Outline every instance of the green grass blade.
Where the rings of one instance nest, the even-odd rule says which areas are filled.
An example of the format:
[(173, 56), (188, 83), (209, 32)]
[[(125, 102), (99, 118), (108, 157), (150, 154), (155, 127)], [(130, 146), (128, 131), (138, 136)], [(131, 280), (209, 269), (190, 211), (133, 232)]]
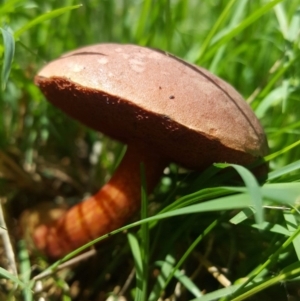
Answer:
[(232, 0), (228, 2), (228, 3), (224, 10), (223, 10), (221, 14), (212, 28), (203, 42), (200, 49), (198, 56), (196, 60), (196, 64), (199, 64), (203, 55), (207, 50), (212, 40), (220, 26), (224, 23), (226, 18), (229, 16), (231, 8), (236, 1), (237, 0)]
[(277, 138), (277, 137), (287, 133), (296, 132), (300, 126), (300, 121), (297, 121), (280, 128), (274, 127), (274, 131), (272, 127), (269, 127), (268, 131), (269, 131), (268, 137), (272, 139)]
[(191, 279), (187, 276), (181, 271), (177, 270), (175, 273), (175, 278), (190, 292), (193, 296), (198, 297), (202, 297), (203, 295), (200, 290)]
[(274, 224), (267, 222), (265, 222), (260, 226), (256, 224), (254, 224), (250, 225), (254, 228), (259, 229), (264, 231), (268, 231), (282, 235), (289, 236), (290, 236), (290, 233), (286, 228), (279, 224)]
[(22, 0), (11, 0), (9, 1), (5, 1), (5, 3), (1, 3), (0, 10), (0, 16), (2, 16), (9, 13), (9, 12), (13, 11), (19, 2), (21, 3), (26, 1)]
[(281, 176), (286, 175), (290, 173), (300, 169), (300, 160), (294, 162), (283, 167), (274, 171), (270, 172), (268, 175), (268, 181), (271, 181), (281, 177)]
[(294, 205), (299, 201), (300, 193), (300, 183), (277, 183), (275, 184), (267, 184), (262, 187), (262, 193), (264, 197), (275, 201), (281, 204), (285, 204), (293, 206)]
[(278, 21), (279, 27), (280, 30), (284, 38), (287, 39), (288, 37), (288, 32), (289, 28), (288, 24), (287, 15), (281, 2), (274, 7), (274, 11)]
[(260, 187), (256, 179), (252, 173), (249, 170), (242, 166), (234, 164), (214, 164), (217, 166), (223, 168), (225, 168), (229, 166), (233, 167), (238, 173), (244, 182), (247, 188), (247, 190), (251, 198), (255, 210), (255, 214), (256, 222), (261, 225), (264, 219), (263, 216), (262, 196)]
[(172, 255), (168, 254), (165, 259), (164, 261), (157, 262), (155, 263), (161, 267), (160, 272), (160, 273), (157, 278), (157, 280), (152, 290), (148, 299), (148, 301), (155, 301), (159, 299), (164, 288), (167, 284), (166, 283), (168, 277), (172, 272), (175, 261), (174, 257)]
[[(243, 292), (248, 284), (252, 283), (255, 278), (263, 271), (267, 268), (269, 268), (274, 264), (277, 262), (278, 256), (284, 252), (290, 245), (293, 241), (300, 233), (300, 228), (299, 228), (289, 237), (288, 237), (286, 241), (270, 256), (269, 257), (264, 263), (260, 265), (251, 272), (246, 282), (243, 283), (233, 295), (234, 296), (230, 296), (230, 299), (226, 298), (224, 299), (227, 300), (245, 300), (243, 299), (244, 297)], [(247, 292), (247, 296), (249, 296), (248, 294)]]
[(289, 88), (288, 90), (284, 84), (279, 87), (272, 90), (272, 89), (277, 83), (279, 79), (283, 77), (285, 73), (286, 73), (293, 67), (295, 63), (300, 57), (297, 56), (286, 63), (279, 68), (277, 70), (264, 88), (257, 97), (263, 98), (259, 105), (255, 111), (258, 118), (263, 118), (265, 115), (267, 110), (272, 106), (274, 106), (281, 101), (284, 102), (284, 99), (292, 92)]
[(1, 267), (0, 268), (0, 275), (5, 278), (10, 280), (14, 283), (21, 287), (25, 287), (25, 284), (18, 278), (12, 274), (8, 272), (8, 271)]
[(251, 285), (251, 287), (243, 289), (238, 296), (232, 299), (229, 300), (234, 301), (240, 301), (244, 300), (269, 287), (275, 285), (279, 283), (287, 280), (290, 278), (292, 279), (300, 275), (300, 262), (297, 262), (290, 265), (282, 270), (279, 275), (270, 277), (268, 279), (264, 279), (258, 283), (257, 284)]
[(33, 295), (31, 289), (31, 285), (33, 284), (32, 282), (29, 286), (30, 281), (31, 271), (31, 266), (29, 258), (28, 250), (26, 248), (26, 244), (24, 240), (20, 240), (18, 243), (18, 251), (19, 249), (18, 255), (19, 259), (20, 267), (21, 278), (23, 282), (28, 284), (23, 288), (23, 292), (24, 300), (27, 301), (32, 301), (33, 299)]
[[(286, 222), (286, 225), (290, 233), (294, 233), (299, 227), (299, 223), (298, 223), (294, 213), (296, 211), (294, 210), (293, 210), (294, 212), (289, 211), (285, 211), (284, 213), (284, 217)], [(299, 261), (300, 261), (300, 236), (297, 236), (293, 241), (293, 245), (297, 256)]]
[(232, 285), (232, 286), (220, 289), (210, 293), (208, 293), (201, 297), (190, 300), (191, 301), (213, 301), (218, 300), (223, 297), (233, 294), (241, 285)]
[(250, 196), (246, 193), (242, 193), (240, 194), (223, 197), (213, 200), (202, 203), (189, 206), (160, 214), (148, 219), (158, 219), (171, 217), (181, 215), (212, 211), (230, 210), (233, 209), (244, 208), (252, 205)]
[(300, 18), (299, 14), (294, 14), (290, 23), (287, 39), (292, 42), (298, 43), (297, 42), (299, 39), (299, 30)]
[[(244, 15), (244, 14), (248, 0), (240, 0), (236, 3), (236, 7), (234, 11), (229, 24), (224, 31), (224, 33), (226, 29), (229, 33), (229, 31), (240, 23)], [(209, 67), (209, 69), (212, 73), (216, 73), (218, 70), (218, 66), (226, 54), (225, 53), (225, 48), (226, 50), (228, 44), (225, 44), (220, 47), (214, 56), (212, 62)]]
[(138, 241), (137, 237), (133, 234), (128, 232), (127, 236), (128, 240), (131, 250), (133, 256), (135, 269), (136, 273), (136, 289), (135, 300), (137, 301), (144, 300), (143, 297), (143, 276), (144, 274), (142, 257), (141, 250)]
[(152, 1), (150, 0), (147, 0), (143, 1), (143, 6), (142, 10), (140, 14), (140, 17), (138, 21), (135, 35), (138, 41), (144, 41), (143, 35), (145, 31), (146, 27), (146, 25), (149, 19), (148, 20), (149, 13), (151, 10)]
[(300, 145), (300, 140), (297, 141), (281, 149), (280, 150), (269, 155), (268, 155), (264, 158), (267, 162), (272, 160), (279, 156), (280, 156), (290, 151), (296, 147)]
[[(283, 183), (265, 184), (261, 189), (262, 196), (267, 199), (277, 202), (280, 204), (286, 204), (290, 206), (292, 206), (299, 202), (298, 201), (300, 196), (300, 183), (295, 182), (297, 183)], [(247, 190), (246, 188), (240, 187), (225, 187), (229, 190), (230, 190), (238, 192), (246, 192)]]
[(274, 7), (274, 6), (283, 1), (284, 0), (273, 0), (275, 1), (266, 2), (268, 3), (255, 10), (255, 12), (253, 13), (244, 20), (228, 33), (226, 34), (213, 44), (208, 51), (201, 61), (203, 62), (205, 60), (211, 59), (220, 47), (228, 42), (232, 39), (238, 34), (244, 30)]
[(15, 31), (14, 35), (15, 39), (18, 39), (23, 33), (31, 28), (48, 20), (50, 20), (67, 12), (78, 8), (82, 6), (81, 4), (78, 5), (68, 6), (51, 11), (39, 16), (25, 24), (24, 26), (19, 29), (20, 30)]
[(233, 194), (226, 188), (219, 187), (217, 188), (211, 188), (203, 189), (194, 193), (189, 194), (178, 199), (174, 202), (163, 209), (158, 213), (160, 214), (191, 205), (197, 203), (207, 200), (214, 199), (224, 196), (228, 194)]
[[(145, 300), (147, 299), (148, 281), (148, 275), (149, 253), (149, 223), (145, 223), (141, 225), (141, 252), (143, 268), (142, 271), (143, 272), (142, 279), (142, 299), (140, 300)], [(148, 216), (148, 206), (147, 189), (145, 172), (145, 168), (143, 163), (142, 162), (140, 166), (141, 176), (141, 204), (142, 202), (141, 211), (141, 218), (145, 220)]]
[[(256, 116), (261, 119), (262, 118), (266, 115), (268, 110), (282, 102), (284, 98), (288, 97), (291, 92), (292, 94), (292, 91), (287, 91), (285, 86), (283, 85), (280, 86), (272, 90), (273, 85), (277, 83), (278, 79), (279, 78), (293, 65), (291, 64), (287, 64), (289, 65), (284, 67), (279, 70), (282, 72), (278, 72), (278, 77), (277, 79), (274, 75), (274, 81), (270, 81), (261, 94), (263, 94), (266, 88), (266, 91), (272, 91), (264, 97), (260, 102), (258, 106), (255, 111)], [(263, 95), (258, 95), (261, 96)]]
[[(251, 227), (265, 231), (268, 231), (282, 235), (289, 236), (290, 236), (290, 233), (286, 228), (279, 224), (275, 224), (268, 222), (264, 221), (262, 224), (252, 223)], [(254, 212), (255, 212), (253, 208), (245, 208), (240, 212), (232, 218), (230, 219), (230, 223), (236, 225), (244, 221), (250, 217), (253, 216)], [(286, 210), (287, 209), (282, 209), (282, 211)]]
[(11, 70), (11, 66), (13, 61), (15, 50), (15, 42), (14, 37), (10, 29), (8, 28), (1, 28), (0, 27), (3, 38), (4, 48), (4, 56), (2, 69), (1, 76), (1, 86), (2, 90), (5, 90), (6, 86), (9, 76)]
[[(187, 249), (183, 255), (174, 267), (169, 271), (168, 272), (167, 277), (163, 277), (163, 283), (160, 283), (160, 287), (162, 291), (170, 282), (175, 274), (179, 272), (180, 274), (179, 269), (187, 259), (195, 248), (203, 239), (205, 237), (218, 225), (220, 221), (219, 220), (215, 220), (201, 233)], [(157, 300), (158, 295), (157, 286), (155, 289), (156, 295), (153, 295), (150, 301)], [(174, 264), (174, 262), (172, 262), (172, 267)], [(190, 288), (194, 290), (192, 286)]]
[(278, 275), (272, 276), (258, 281), (254, 284), (246, 287), (240, 291), (239, 295), (233, 298), (231, 296), (243, 285), (233, 285), (233, 286), (217, 290), (211, 293), (209, 293), (199, 298), (193, 299), (190, 301), (213, 301), (218, 300), (223, 297), (229, 297), (225, 300), (240, 301), (244, 300), (273, 285), (275, 285), (296, 277), (300, 274), (300, 263), (296, 262), (283, 269)]
[(235, 225), (236, 225), (242, 222), (255, 214), (255, 210), (252, 208), (246, 208), (242, 210), (232, 218), (231, 218), (229, 222)]
[[(203, 296), (203, 295), (199, 289), (193, 282), (190, 278), (181, 271), (180, 270), (176, 270), (174, 274), (175, 278), (180, 282), (181, 282), (184, 287), (189, 291), (197, 298)], [(172, 263), (172, 265), (167, 261), (158, 261), (157, 260), (156, 265), (165, 269), (166, 271), (166, 266), (169, 265), (168, 270), (169, 274), (173, 272), (174, 267)], [(167, 274), (166, 272), (163, 274)]]

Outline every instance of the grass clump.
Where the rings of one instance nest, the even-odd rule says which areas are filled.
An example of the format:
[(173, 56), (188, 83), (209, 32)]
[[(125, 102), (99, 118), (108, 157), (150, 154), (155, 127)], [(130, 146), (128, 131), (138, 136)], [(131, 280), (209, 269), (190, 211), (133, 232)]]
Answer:
[[(300, 38), (299, 0), (219, 1), (166, 0), (122, 1), (46, 1), (9, 0), (1, 3), (0, 14), (2, 41), (0, 47), (1, 63), (0, 120), (0, 196), (5, 219), (1, 218), (0, 265), (0, 300), (38, 300), (43, 297), (48, 300), (105, 300), (113, 297), (131, 300), (154, 300), (171, 298), (181, 300), (252, 300), (300, 300), (298, 289), (300, 272), (299, 210), (300, 184), (300, 139), (299, 72)], [(78, 124), (47, 103), (33, 82), (34, 75), (44, 63), (80, 46), (103, 42), (133, 43), (162, 49), (208, 69), (229, 82), (247, 99), (264, 126), (270, 146), (270, 154), (264, 159), (269, 162), (270, 170), (266, 182), (261, 187), (249, 172), (240, 166), (228, 167), (217, 163), (201, 174), (184, 171), (172, 164), (154, 193), (147, 198), (143, 193), (141, 218), (113, 232), (97, 252), (93, 251), (77, 256), (82, 251), (109, 235), (103, 237), (53, 263), (32, 251), (19, 235), (17, 220), (24, 211), (41, 203), (69, 205), (79, 202), (85, 194), (95, 190), (109, 178), (124, 151), (123, 146)], [(244, 183), (238, 186), (235, 181), (238, 172)], [(9, 231), (11, 237), (8, 244), (4, 238)], [(90, 161), (91, 155), (96, 155), (97, 161)]]

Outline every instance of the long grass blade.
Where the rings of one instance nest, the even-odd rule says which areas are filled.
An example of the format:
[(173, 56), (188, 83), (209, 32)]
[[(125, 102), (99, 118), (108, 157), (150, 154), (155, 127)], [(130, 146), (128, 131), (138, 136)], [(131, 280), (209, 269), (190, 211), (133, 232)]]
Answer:
[(51, 11), (39, 16), (25, 24), (25, 25), (16, 31), (15, 30), (14, 37), (16, 40), (25, 32), (31, 28), (40, 24), (48, 20), (50, 20), (67, 12), (78, 8), (82, 6), (81, 4), (78, 5), (68, 6)]
[[(300, 214), (295, 210), (291, 210), (293, 211), (286, 211), (284, 212), (284, 216), (286, 223), (286, 225), (288, 229), (291, 234), (295, 232), (299, 227), (299, 223), (296, 218), (295, 213)], [(293, 244), (297, 257), (298, 257), (298, 261), (300, 261), (300, 236), (298, 236), (293, 240)]]
[(300, 160), (299, 160), (297, 161), (296, 161), (283, 167), (273, 171), (268, 174), (268, 181), (271, 181), (280, 178), (280, 177), (288, 174), (295, 171), (300, 169)]
[(148, 301), (154, 301), (159, 299), (163, 290), (166, 286), (167, 284), (167, 280), (169, 276), (172, 272), (174, 267), (175, 260), (173, 256), (169, 254), (168, 254), (165, 259), (165, 260), (161, 262), (160, 267), (160, 273), (154, 286), (149, 296)]
[(127, 235), (132, 254), (134, 259), (134, 263), (136, 275), (136, 290), (135, 299), (136, 301), (143, 300), (143, 282), (144, 268), (141, 251), (139, 243), (137, 238), (134, 234), (130, 233), (127, 234)]
[(256, 222), (261, 225), (264, 219), (263, 216), (263, 212), (262, 195), (260, 187), (256, 179), (252, 173), (249, 170), (242, 166), (234, 164), (214, 164), (219, 167), (224, 168), (231, 166), (235, 169), (243, 180), (247, 188), (247, 190), (251, 198), (255, 211)]
[[(201, 292), (191, 279), (181, 271), (180, 270), (176, 270), (174, 274), (174, 277), (189, 291), (195, 298), (200, 297), (204, 295)], [(173, 272), (174, 266), (172, 265), (167, 261), (158, 261), (157, 260), (156, 265), (162, 268), (166, 269), (165, 267), (168, 265), (169, 265), (168, 270), (169, 274)], [(166, 271), (164, 271), (165, 276), (167, 274)], [(161, 287), (164, 287), (166, 283), (163, 283), (165, 284)]]
[(21, 278), (23, 282), (27, 284), (23, 289), (23, 293), (24, 299), (26, 301), (32, 301), (33, 299), (33, 294), (31, 288), (34, 282), (30, 282), (31, 274), (31, 266), (28, 251), (26, 248), (26, 244), (24, 240), (20, 240), (18, 243), (18, 248), (19, 250), (18, 255), (19, 259), (20, 267)]
[(201, 61), (205, 61), (211, 58), (221, 46), (225, 44), (253, 23), (258, 19), (261, 17), (274, 7), (274, 6), (283, 1), (284, 0), (276, 0), (268, 2), (266, 4), (262, 6), (254, 12), (244, 20), (228, 33), (226, 34), (212, 45), (205, 55)]
[[(142, 295), (141, 300), (146, 300), (147, 298), (148, 286), (148, 276), (149, 254), (149, 224), (144, 222), (141, 226), (141, 254), (143, 267), (142, 272), (143, 273), (142, 278)], [(143, 163), (142, 162), (140, 166), (141, 176), (141, 203), (142, 201), (141, 216), (142, 220), (147, 218), (148, 216), (148, 203), (147, 192), (146, 175), (145, 168)]]
[(211, 42), (211, 41), (216, 34), (217, 31), (222, 24), (228, 17), (230, 13), (230, 10), (236, 1), (237, 0), (230, 0), (227, 4), (225, 8), (222, 12), (212, 28), (203, 42), (200, 49), (196, 62), (197, 63), (199, 64), (203, 55), (207, 50)]
[(14, 275), (10, 273), (6, 270), (4, 268), (0, 267), (0, 274), (2, 277), (10, 280), (14, 283), (20, 286), (21, 287), (25, 287), (25, 284), (20, 280), (19, 279), (19, 278)]
[(2, 69), (1, 76), (1, 87), (3, 91), (6, 87), (6, 86), (9, 76), (11, 70), (11, 66), (13, 61), (15, 50), (15, 42), (14, 37), (10, 29), (8, 27), (6, 28), (0, 28), (2, 34), (4, 46), (4, 56)]

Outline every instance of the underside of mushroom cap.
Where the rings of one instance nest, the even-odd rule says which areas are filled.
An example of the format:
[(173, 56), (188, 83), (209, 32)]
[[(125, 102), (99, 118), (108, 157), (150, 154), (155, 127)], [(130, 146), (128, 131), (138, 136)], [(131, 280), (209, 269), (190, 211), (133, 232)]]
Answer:
[(153, 151), (161, 153), (163, 157), (192, 169), (201, 169), (215, 162), (231, 162), (241, 164), (247, 164), (267, 153), (268, 148), (264, 132), (259, 122), (249, 106), (235, 89), (225, 82), (204, 69), (185, 62), (169, 54), (151, 49), (132, 45), (101, 44), (83, 48), (65, 55), (49, 64), (41, 70), (35, 80), (49, 101), (73, 117), (90, 127), (107, 134), (126, 143), (144, 143)]

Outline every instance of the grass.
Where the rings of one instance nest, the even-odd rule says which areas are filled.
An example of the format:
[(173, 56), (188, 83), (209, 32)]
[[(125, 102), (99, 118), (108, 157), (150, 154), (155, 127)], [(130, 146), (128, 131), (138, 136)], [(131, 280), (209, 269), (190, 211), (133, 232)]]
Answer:
[[(6, 223), (1, 225), (0, 258), (0, 300), (38, 300), (43, 297), (47, 300), (105, 300), (110, 296), (132, 300), (154, 300), (171, 298), (181, 300), (252, 300), (299, 300), (300, 252), (299, 228), (300, 164), (300, 107), (299, 88), (300, 2), (296, 0), (246, 0), (216, 1), (171, 0), (117, 1), (112, 0), (92, 1), (52, 0), (46, 1), (9, 0), (0, 2), (1, 42), (0, 141), (0, 197)], [(96, 240), (56, 262), (50, 262), (32, 250), (20, 235), (18, 221), (23, 212), (42, 203), (71, 205), (81, 200), (85, 194), (95, 191), (109, 178), (124, 152), (124, 146), (75, 122), (47, 103), (33, 82), (34, 75), (42, 65), (66, 51), (85, 45), (102, 42), (131, 43), (163, 49), (191, 62), (201, 65), (231, 83), (251, 105), (264, 127), (269, 140), (270, 154), (265, 158), (269, 163), (270, 169), (266, 183), (260, 186), (252, 175), (242, 167), (225, 168), (224, 164), (215, 164), (202, 173), (184, 171), (172, 163), (153, 194), (147, 197), (143, 191), (141, 215), (122, 228)], [(83, 260), (76, 255), (108, 236), (110, 236), (89, 259)], [(7, 232), (14, 251), (15, 264), (6, 248)], [(238, 172), (243, 180), (243, 185), (237, 186), (233, 179)], [(68, 261), (75, 257), (78, 261), (74, 266)], [(89, 160), (91, 155), (96, 156), (95, 164)], [(68, 266), (61, 269), (62, 263)]]

